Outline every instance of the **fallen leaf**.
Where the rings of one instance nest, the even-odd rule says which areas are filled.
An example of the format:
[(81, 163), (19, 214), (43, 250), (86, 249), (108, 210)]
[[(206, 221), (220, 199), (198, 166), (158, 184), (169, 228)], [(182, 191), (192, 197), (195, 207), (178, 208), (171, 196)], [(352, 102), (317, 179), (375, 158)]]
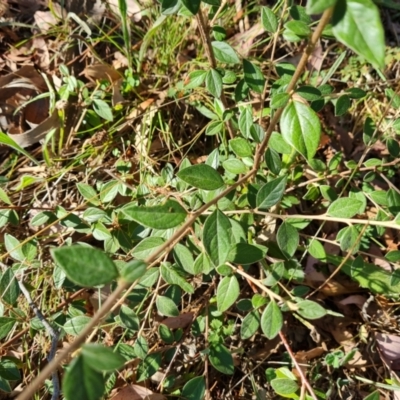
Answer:
[(166, 397), (160, 394), (154, 394), (151, 390), (139, 385), (134, 384), (127, 386), (120, 390), (117, 394), (110, 398), (110, 400), (166, 400)]
[(192, 322), (194, 314), (191, 312), (187, 313), (183, 313), (176, 317), (169, 317), (165, 319), (161, 322), (162, 324), (167, 326), (170, 329), (175, 329), (184, 328), (188, 326)]

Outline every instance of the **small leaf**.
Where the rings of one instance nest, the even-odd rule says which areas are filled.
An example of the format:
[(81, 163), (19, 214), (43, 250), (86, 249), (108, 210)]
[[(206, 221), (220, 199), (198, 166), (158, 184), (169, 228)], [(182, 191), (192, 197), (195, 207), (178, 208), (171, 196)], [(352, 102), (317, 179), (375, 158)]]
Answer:
[(298, 308), (297, 312), (303, 317), (307, 319), (313, 320), (314, 319), (318, 319), (326, 315), (327, 313), (325, 309), (317, 303), (313, 301), (309, 300), (304, 300), (297, 303)]
[(156, 300), (156, 304), (158, 312), (162, 315), (172, 317), (178, 316), (179, 315), (179, 311), (176, 305), (173, 300), (168, 297), (162, 296), (157, 296)]
[(12, 329), (17, 321), (13, 318), (4, 317), (0, 317), (0, 340), (5, 338), (9, 333)]
[(82, 348), (81, 353), (84, 358), (84, 362), (89, 366), (95, 370), (102, 372), (113, 371), (122, 367), (125, 363), (125, 359), (120, 354), (115, 352), (111, 349), (102, 345), (90, 343), (91, 344), (85, 344)]
[(11, 205), (11, 201), (8, 196), (6, 192), (0, 187), (0, 200), (6, 204)]
[(0, 296), (1, 300), (11, 306), (15, 305), (20, 294), (20, 288), (16, 278), (12, 269), (13, 268), (7, 268), (1, 277), (0, 282)]
[(77, 183), (77, 188), (79, 192), (83, 197), (86, 200), (95, 205), (99, 205), (100, 201), (98, 200), (98, 196), (99, 196), (94, 188), (90, 185), (83, 183)]
[(95, 370), (85, 363), (82, 356), (77, 356), (71, 363), (65, 374), (63, 382), (63, 394), (66, 400), (75, 400), (79, 399), (92, 400), (98, 400), (102, 397), (105, 390), (105, 379), (102, 373)]
[(163, 262), (161, 265), (161, 275), (164, 280), (168, 283), (172, 285), (177, 285), (183, 289), (186, 292), (191, 294), (194, 293), (194, 289), (187, 281), (178, 274), (178, 272), (171, 267), (167, 267)]
[(242, 174), (246, 173), (247, 169), (246, 165), (240, 160), (235, 158), (230, 158), (232, 159), (225, 160), (222, 164), (223, 168), (228, 172), (235, 175)]
[(90, 317), (81, 315), (82, 316), (77, 316), (72, 318), (65, 323), (63, 327), (64, 331), (68, 334), (73, 336), (77, 336), (86, 326), (91, 320), (91, 318)]
[(103, 100), (99, 99), (94, 99), (93, 102), (93, 108), (96, 113), (102, 118), (108, 121), (112, 122), (113, 120), (113, 115), (112, 110), (108, 104)]
[(185, 271), (193, 275), (195, 275), (194, 266), (194, 261), (193, 256), (190, 250), (185, 246), (179, 243), (174, 247), (173, 252), (173, 256), (175, 261), (178, 265), (181, 268)]
[(277, 109), (285, 106), (288, 102), (290, 98), (290, 95), (287, 93), (278, 93), (273, 95), (271, 100), (270, 107), (274, 109)]
[(357, 214), (358, 211), (362, 205), (362, 203), (360, 200), (353, 198), (340, 198), (333, 202), (328, 208), (327, 213), (329, 216), (343, 218), (350, 218)]
[(211, 42), (214, 53), (214, 54), (217, 60), (224, 63), (232, 64), (236, 64), (240, 63), (239, 57), (237, 55), (235, 51), (228, 43), (220, 41), (214, 41), (212, 43)]
[(140, 336), (136, 341), (134, 347), (134, 351), (137, 357), (141, 358), (139, 359), (144, 359), (148, 353), (149, 349), (147, 340), (142, 336)]
[(199, 10), (200, 6), (201, 0), (181, 0), (182, 4), (194, 15), (196, 15)]
[(163, 205), (149, 206), (138, 206), (131, 203), (121, 209), (122, 212), (126, 217), (135, 221), (146, 227), (157, 229), (168, 229), (173, 228), (183, 223), (186, 218), (187, 214), (185, 210), (177, 201), (168, 199)]
[(209, 359), (211, 364), (215, 369), (224, 374), (228, 375), (232, 375), (234, 372), (234, 367), (232, 355), (230, 351), (226, 347), (221, 344), (213, 344), (210, 348)]
[(155, 374), (157, 372), (160, 367), (161, 363), (161, 357), (160, 353), (154, 353), (152, 354), (148, 354), (145, 358), (139, 365), (137, 369), (137, 382), (140, 382), (145, 380), (149, 378)]
[(321, 128), (320, 121), (317, 115), (309, 106), (297, 101), (291, 101), (285, 108), (282, 114), (280, 122), (282, 134), (283, 138), (308, 160), (312, 159), (316, 152), (320, 141)]
[(138, 331), (140, 328), (140, 323), (139, 319), (137, 315), (132, 309), (125, 305), (122, 305), (119, 313), (119, 317), (123, 326), (134, 331)]
[(269, 7), (262, 7), (261, 10), (261, 22), (264, 29), (268, 32), (274, 33), (277, 31), (278, 25), (278, 21), (276, 16)]
[(103, 252), (97, 249), (84, 246), (75, 245), (73, 246), (51, 249), (51, 254), (55, 262), (63, 269), (70, 280), (83, 287), (93, 287), (109, 283), (118, 277), (118, 271), (115, 265), (109, 257)]
[(252, 108), (251, 106), (247, 106), (242, 108), (241, 108), (240, 112), (239, 121), (239, 128), (244, 137), (248, 138), (252, 137), (251, 136), (250, 130), (253, 125), (253, 121)]
[(311, 15), (314, 14), (320, 14), (324, 12), (327, 9), (335, 5), (337, 1), (338, 0), (308, 0), (307, 3), (307, 13)]
[(296, 88), (296, 93), (308, 101), (314, 101), (320, 99), (322, 94), (320, 90), (312, 86), (303, 85), (297, 89)]
[(274, 300), (271, 300), (267, 307), (265, 308), (261, 318), (261, 327), (264, 334), (267, 338), (271, 340), (271, 339), (275, 338), (281, 329), (283, 324), (283, 317), (281, 311), (279, 307)]
[(206, 87), (212, 95), (218, 98), (221, 96), (222, 90), (222, 78), (218, 71), (214, 69), (212, 69), (207, 73), (206, 78)]
[(306, 37), (310, 35), (312, 31), (311, 30), (309, 26), (304, 22), (302, 21), (298, 21), (292, 20), (285, 23), (284, 27), (292, 32), (296, 35), (300, 37)]
[(178, 177), (187, 183), (197, 188), (204, 190), (215, 190), (221, 187), (224, 183), (222, 178), (216, 170), (210, 166), (206, 164), (198, 164), (185, 168), (177, 173)]
[(278, 395), (286, 397), (292, 397), (289, 395), (293, 395), (299, 388), (297, 382), (291, 379), (285, 378), (276, 378), (271, 381), (271, 385), (274, 390)]
[(261, 187), (257, 194), (256, 200), (257, 206), (260, 210), (267, 210), (278, 203), (281, 199), (283, 195), (286, 185), (287, 177), (286, 175), (275, 179), (267, 183)]
[(279, 153), (270, 147), (269, 147), (266, 152), (265, 157), (265, 161), (269, 170), (273, 173), (273, 174), (278, 175), (281, 170), (282, 166), (282, 161), (280, 156)]
[(197, 87), (202, 85), (205, 80), (207, 73), (207, 71), (199, 70), (195, 70), (190, 73), (188, 79), (189, 81), (185, 86), (186, 89), (193, 89)]
[(236, 243), (230, 250), (227, 260), (234, 263), (244, 265), (248, 264), (252, 264), (261, 260), (266, 256), (267, 251), (267, 247), (261, 246), (251, 245), (247, 243)]
[(220, 210), (216, 209), (212, 214), (208, 216), (204, 224), (203, 235), (203, 242), (205, 250), (206, 250), (215, 266), (218, 266), (224, 263), (227, 259), (231, 246), (231, 234), (232, 228), (228, 217), (225, 216)]
[(187, 382), (184, 386), (182, 390), (181, 396), (186, 400), (203, 400), (204, 398), (206, 386), (205, 388), (205, 381), (204, 377), (200, 376), (193, 378)]
[(222, 279), (219, 284), (217, 290), (217, 305), (220, 312), (226, 311), (228, 309), (234, 304), (237, 299), (239, 295), (240, 289), (238, 281), (236, 277), (233, 275), (231, 276), (227, 276)]
[(133, 256), (137, 259), (141, 260), (145, 260), (148, 257), (160, 247), (165, 243), (165, 239), (164, 239), (160, 237), (148, 237), (139, 242), (139, 243), (132, 251), (132, 256)]
[(131, 260), (130, 262), (126, 263), (120, 271), (121, 275), (125, 282), (132, 283), (139, 279), (143, 277), (146, 272), (147, 266), (148, 265), (141, 260)]
[(229, 141), (229, 145), (234, 153), (239, 157), (250, 157), (254, 154), (253, 153), (252, 149), (249, 143), (246, 139), (239, 137), (232, 139)]
[(350, 97), (347, 95), (341, 95), (337, 100), (335, 104), (335, 116), (340, 116), (346, 113), (350, 107), (351, 105)]
[(263, 92), (264, 88), (265, 79), (259, 67), (244, 58), (243, 60), (244, 80), (249, 87), (254, 91), (261, 94)]
[(278, 245), (280, 249), (289, 260), (292, 257), (296, 251), (299, 243), (299, 235), (297, 229), (287, 222), (283, 222), (279, 228), (277, 233), (277, 237), (276, 237)]
[(242, 340), (245, 340), (251, 338), (257, 331), (260, 325), (260, 316), (258, 312), (259, 311), (253, 310), (247, 314), (242, 321), (240, 335)]
[(0, 377), (5, 379), (7, 380), (16, 381), (22, 378), (21, 377), (19, 370), (17, 366), (12, 360), (7, 359), (3, 359), (1, 360), (0, 361)]
[(369, 62), (375, 66), (383, 68), (385, 64), (385, 39), (379, 11), (376, 5), (370, 0), (338, 0), (332, 17), (332, 29), (336, 38), (354, 51), (362, 56)]

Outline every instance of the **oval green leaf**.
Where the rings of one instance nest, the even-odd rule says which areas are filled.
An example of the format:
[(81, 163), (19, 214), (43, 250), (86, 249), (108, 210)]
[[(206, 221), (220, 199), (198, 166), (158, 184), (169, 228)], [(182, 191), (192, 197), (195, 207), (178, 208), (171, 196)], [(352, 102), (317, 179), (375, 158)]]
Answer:
[(111, 349), (102, 345), (90, 343), (83, 346), (81, 352), (85, 363), (95, 370), (102, 372), (112, 371), (120, 368), (124, 365), (125, 361), (124, 357), (119, 354), (115, 352)]
[(186, 400), (202, 400), (204, 399), (205, 391), (205, 381), (204, 377), (200, 376), (198, 376), (188, 381), (184, 386), (182, 390), (182, 397)]
[(279, 247), (282, 252), (288, 259), (292, 257), (296, 251), (299, 243), (299, 234), (296, 228), (295, 228), (290, 224), (284, 221), (278, 230), (276, 239)]
[(262, 315), (261, 320), (261, 327), (264, 334), (267, 338), (271, 340), (271, 339), (275, 338), (281, 329), (283, 324), (283, 317), (281, 311), (279, 307), (274, 300), (271, 300), (265, 309)]
[(230, 308), (235, 302), (239, 296), (240, 290), (239, 284), (237, 278), (233, 275), (231, 276), (225, 276), (220, 282), (217, 289), (217, 306), (219, 311), (223, 312)]
[(358, 211), (362, 205), (362, 201), (354, 198), (340, 198), (333, 202), (328, 208), (327, 213), (329, 216), (343, 218), (350, 218), (357, 214)]
[(215, 190), (221, 187), (224, 183), (222, 178), (218, 172), (213, 168), (206, 164), (198, 164), (185, 168), (177, 173), (178, 177), (187, 183), (197, 188), (208, 191)]
[(220, 372), (227, 375), (232, 375), (234, 372), (234, 367), (232, 355), (230, 351), (226, 347), (221, 344), (213, 344), (210, 348), (209, 359), (212, 366)]
[(297, 312), (303, 317), (307, 319), (313, 320), (314, 319), (318, 319), (326, 315), (328, 313), (327, 312), (322, 306), (315, 302), (310, 300), (304, 300), (297, 303), (298, 308)]
[(235, 51), (228, 43), (220, 41), (214, 41), (212, 43), (211, 42), (215, 57), (219, 62), (230, 64), (235, 64), (240, 63), (239, 57), (237, 55)]
[(287, 178), (286, 176), (282, 176), (267, 183), (260, 188), (257, 194), (256, 201), (257, 207), (261, 210), (267, 210), (269, 209), (280, 201), (283, 195), (285, 189)]
[(162, 315), (171, 317), (175, 317), (179, 315), (179, 311), (174, 301), (168, 297), (164, 296), (157, 296), (156, 300), (156, 304), (158, 312)]

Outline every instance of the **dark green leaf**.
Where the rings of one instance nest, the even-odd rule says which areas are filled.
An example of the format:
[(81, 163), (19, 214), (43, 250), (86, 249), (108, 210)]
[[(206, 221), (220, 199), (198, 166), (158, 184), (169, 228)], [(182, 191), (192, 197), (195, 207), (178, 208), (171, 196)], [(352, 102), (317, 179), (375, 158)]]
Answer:
[(283, 317), (281, 311), (279, 307), (274, 300), (271, 300), (267, 307), (265, 308), (261, 318), (261, 327), (264, 334), (267, 338), (271, 340), (271, 339), (275, 338), (281, 329), (283, 324)]
[(223, 186), (223, 181), (221, 177), (217, 171), (209, 165), (205, 164), (198, 164), (185, 168), (177, 173), (178, 177), (187, 183), (197, 188), (205, 190), (215, 190)]
[(12, 329), (16, 322), (17, 322), (16, 319), (12, 318), (4, 317), (0, 317), (0, 340), (5, 338)]
[(200, 6), (201, 0), (181, 0), (182, 4), (194, 15), (196, 15), (199, 10)]
[(74, 245), (75, 246), (57, 248), (51, 250), (51, 254), (55, 262), (63, 269), (70, 280), (83, 287), (93, 287), (109, 283), (118, 277), (118, 271), (115, 265), (109, 257), (103, 252), (97, 249), (84, 246)]
[(237, 55), (235, 51), (228, 43), (220, 41), (215, 41), (211, 42), (214, 53), (214, 54), (217, 60), (223, 63), (234, 64), (240, 63), (239, 57)]
[(220, 211), (217, 209), (210, 215), (209, 215), (205, 222), (203, 232), (203, 242), (205, 250), (206, 250), (215, 266), (218, 266), (222, 264), (226, 261), (232, 244), (231, 239), (231, 234), (232, 228), (229, 219)]
[(191, 274), (195, 275), (194, 266), (194, 261), (193, 256), (190, 250), (185, 246), (179, 243), (174, 247), (173, 252), (173, 256), (175, 261), (182, 269)]
[(210, 348), (209, 359), (212, 366), (220, 372), (227, 375), (232, 375), (234, 372), (234, 367), (232, 355), (230, 351), (226, 347), (221, 344), (213, 344)]
[(335, 107), (335, 116), (340, 116), (346, 113), (350, 107), (351, 105), (350, 97), (347, 95), (342, 95), (336, 100)]
[(320, 121), (317, 115), (309, 106), (297, 101), (291, 101), (285, 108), (282, 114), (280, 122), (282, 135), (286, 142), (290, 144), (301, 154), (308, 160), (312, 159), (316, 152), (320, 141), (321, 128)]
[(105, 390), (105, 379), (102, 373), (95, 370), (85, 363), (82, 356), (79, 356), (73, 360), (65, 374), (63, 382), (63, 394), (67, 400), (75, 400), (79, 399), (92, 400), (97, 400), (101, 399)]
[(7, 268), (1, 277), (0, 282), (0, 299), (9, 305), (14, 306), (20, 294), (20, 288), (16, 278), (12, 269), (11, 268)]
[(243, 60), (244, 80), (250, 88), (254, 91), (258, 93), (263, 93), (264, 87), (265, 79), (259, 67), (244, 58)]
[(0, 377), (5, 379), (8, 380), (15, 381), (20, 379), (21, 377), (18, 369), (16, 365), (13, 361), (6, 359), (3, 358), (0, 362)]
[(298, 21), (293, 20), (286, 22), (284, 26), (287, 30), (288, 29), (294, 33), (296, 35), (300, 37), (306, 37), (310, 35), (312, 31), (311, 30), (309, 26), (304, 22), (302, 21)]
[(169, 229), (180, 225), (186, 218), (187, 214), (185, 210), (177, 201), (168, 199), (163, 205), (151, 206), (137, 206), (131, 203), (124, 207), (121, 211), (126, 217), (135, 221), (144, 226), (155, 229)]
[(220, 282), (217, 288), (217, 305), (220, 312), (226, 311), (228, 309), (234, 304), (237, 299), (239, 295), (240, 289), (238, 281), (236, 277), (234, 275), (230, 276), (225, 276)]
[(134, 347), (134, 351), (137, 357), (141, 358), (139, 359), (144, 359), (148, 353), (149, 349), (147, 341), (144, 336), (140, 336), (136, 341)]
[(282, 176), (267, 183), (261, 187), (257, 194), (256, 200), (257, 206), (260, 210), (267, 210), (278, 203), (281, 199), (283, 195), (285, 189), (287, 178), (286, 176)]
[(192, 89), (202, 85), (205, 80), (207, 73), (207, 71), (199, 70), (194, 70), (196, 71), (192, 71), (189, 75), (189, 81), (184, 88), (188, 89)]
[(193, 378), (186, 383), (183, 388), (181, 394), (185, 400), (202, 400), (204, 399), (205, 391), (205, 381), (204, 377), (200, 376)]
[(266, 152), (265, 157), (265, 161), (269, 170), (273, 173), (273, 174), (278, 175), (281, 170), (282, 166), (282, 162), (279, 153), (270, 147), (269, 147)]
[(292, 257), (296, 251), (299, 243), (299, 235), (297, 229), (287, 222), (283, 222), (279, 228), (277, 233), (277, 237), (276, 237), (278, 245), (280, 249), (288, 259)]
[(119, 317), (123, 326), (134, 331), (138, 331), (140, 328), (140, 323), (139, 319), (137, 315), (132, 309), (125, 305), (122, 305), (119, 313)]
[(297, 89), (296, 88), (296, 93), (308, 101), (313, 101), (318, 100), (321, 96), (321, 91), (318, 89), (312, 86), (308, 86), (304, 85), (306, 86), (302, 86)]
[(194, 288), (182, 277), (181, 277), (175, 269), (167, 266), (163, 263), (162, 265), (161, 263), (161, 275), (162, 277), (167, 283), (177, 285), (183, 289), (186, 292), (191, 294), (194, 293)]
[(387, 200), (389, 211), (394, 215), (398, 214), (400, 211), (400, 195), (397, 190), (393, 189), (395, 188), (390, 188), (387, 192)]
[(384, 33), (378, 8), (371, 0), (338, 0), (333, 13), (332, 20), (333, 32), (336, 38), (357, 53), (361, 55), (369, 62), (375, 66), (383, 68), (385, 64), (385, 44)]
[(160, 237), (150, 237), (143, 239), (132, 251), (132, 256), (140, 260), (144, 260), (148, 257), (160, 247), (165, 243), (165, 239), (164, 239)]
[(294, 395), (299, 388), (299, 387), (296, 381), (293, 380), (288, 378), (276, 378), (271, 381), (271, 385), (274, 390), (278, 395), (286, 397), (291, 397), (290, 395)]
[(83, 357), (86, 364), (93, 369), (102, 372), (113, 371), (120, 368), (124, 365), (125, 359), (119, 353), (115, 352), (111, 349), (102, 345), (90, 343), (91, 344), (85, 344), (82, 348), (81, 353)]
[(267, 247), (261, 246), (251, 245), (247, 243), (236, 243), (230, 250), (227, 260), (234, 263), (243, 265), (250, 264), (254, 263), (263, 259), (266, 255), (267, 251)]
[(221, 96), (222, 90), (222, 78), (218, 71), (214, 69), (212, 69), (207, 73), (205, 83), (206, 81), (206, 87), (212, 95), (218, 98)]

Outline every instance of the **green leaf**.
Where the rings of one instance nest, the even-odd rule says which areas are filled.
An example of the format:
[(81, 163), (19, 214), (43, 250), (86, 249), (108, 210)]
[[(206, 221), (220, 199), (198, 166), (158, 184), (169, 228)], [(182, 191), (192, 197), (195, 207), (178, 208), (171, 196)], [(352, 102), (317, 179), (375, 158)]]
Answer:
[(236, 156), (241, 157), (250, 157), (254, 154), (248, 140), (245, 139), (240, 137), (239, 137), (232, 139), (229, 141), (229, 145), (232, 150), (235, 154)]
[(194, 15), (196, 15), (199, 10), (200, 6), (201, 0), (181, 0), (182, 4)]
[(389, 211), (394, 215), (398, 214), (400, 211), (400, 195), (396, 189), (390, 188), (387, 192), (386, 198), (387, 200)]
[(105, 379), (102, 373), (95, 370), (87, 364), (82, 356), (77, 356), (71, 363), (65, 374), (63, 382), (63, 394), (66, 400), (75, 400), (79, 399), (92, 400), (98, 400), (102, 397), (105, 390)]
[(134, 349), (135, 355), (141, 359), (144, 359), (148, 353), (149, 349), (147, 340), (142, 336), (140, 336), (136, 341), (134, 347)]
[(131, 261), (125, 264), (120, 271), (121, 275), (125, 282), (132, 283), (139, 279), (143, 277), (146, 272), (147, 266), (148, 265), (141, 260), (131, 260)]
[(283, 111), (280, 122), (282, 135), (286, 142), (290, 144), (301, 154), (308, 160), (312, 159), (316, 152), (320, 141), (321, 128), (320, 121), (317, 115), (309, 106), (297, 101), (293, 101), (287, 105)]
[(197, 87), (202, 85), (205, 80), (207, 73), (207, 71), (199, 70), (195, 70), (190, 73), (188, 79), (189, 81), (185, 86), (186, 89), (193, 89)]
[(282, 161), (280, 156), (279, 153), (270, 147), (269, 147), (266, 152), (265, 157), (265, 161), (269, 170), (273, 173), (273, 174), (278, 175), (281, 170), (282, 166)]
[(325, 309), (317, 303), (313, 301), (309, 300), (304, 300), (297, 303), (298, 308), (297, 312), (303, 317), (307, 319), (313, 320), (314, 319), (318, 319), (326, 315), (327, 313)]
[(291, 379), (285, 378), (276, 378), (271, 381), (271, 385), (274, 390), (278, 395), (286, 397), (292, 397), (289, 395), (293, 395), (299, 388), (297, 382)]
[(310, 254), (310, 255), (318, 260), (326, 260), (326, 253), (324, 248), (320, 241), (314, 238), (315, 239), (310, 239), (309, 244), (308, 250)]
[(21, 378), (18, 367), (16, 365), (13, 361), (7, 359), (4, 359), (0, 360), (0, 377), (5, 379), (8, 380), (15, 381), (21, 379)]
[(123, 326), (134, 331), (138, 331), (140, 328), (140, 323), (139, 319), (137, 315), (132, 309), (125, 305), (122, 305), (120, 310), (119, 313), (119, 317), (121, 322)]
[(267, 210), (278, 203), (281, 199), (283, 195), (286, 185), (287, 177), (286, 175), (275, 179), (267, 183), (261, 187), (257, 194), (256, 201), (257, 207), (261, 210)]
[(168, 297), (159, 295), (156, 299), (156, 304), (158, 312), (162, 315), (171, 317), (175, 317), (179, 315), (179, 311), (174, 301)]
[(145, 358), (139, 365), (137, 369), (137, 382), (140, 382), (145, 380), (149, 378), (155, 374), (157, 372), (160, 367), (161, 363), (161, 357), (160, 353), (154, 353), (152, 354), (148, 354)]
[(242, 174), (246, 173), (247, 169), (246, 165), (240, 160), (236, 158), (230, 158), (232, 159), (225, 160), (222, 164), (223, 168), (228, 172), (235, 175)]
[(0, 200), (6, 204), (11, 205), (11, 201), (8, 196), (6, 192), (0, 187)]
[(181, 396), (186, 400), (202, 400), (204, 399), (205, 391), (205, 381), (204, 377), (200, 376), (198, 376), (188, 381), (184, 386), (182, 390)]
[(312, 15), (313, 14), (320, 14), (324, 12), (327, 9), (335, 5), (337, 1), (338, 0), (308, 0), (307, 3), (307, 7), (306, 9), (308, 14)]
[(250, 130), (253, 125), (253, 122), (252, 107), (249, 105), (244, 107), (240, 109), (239, 123), (239, 127), (240, 131), (246, 138), (250, 138), (251, 136)]
[(378, 8), (371, 0), (338, 0), (332, 18), (332, 26), (333, 32), (336, 38), (357, 53), (364, 57), (367, 61), (376, 66), (383, 68), (385, 64), (385, 44), (384, 31), (382, 25)]
[(167, 267), (164, 263), (162, 264), (161, 265), (161, 275), (164, 280), (168, 283), (172, 285), (177, 285), (182, 288), (185, 292), (192, 294), (194, 293), (194, 289), (184, 278), (180, 276), (176, 270), (171, 267)]
[(272, 134), (269, 143), (269, 147), (281, 154), (291, 154), (292, 150), (291, 146), (286, 142), (282, 135), (277, 132), (272, 132)]
[(103, 100), (99, 99), (94, 99), (93, 102), (93, 108), (96, 113), (102, 118), (108, 121), (112, 122), (113, 120), (113, 115), (111, 107)]
[(0, 282), (0, 296), (1, 300), (11, 306), (15, 305), (20, 294), (20, 288), (16, 278), (12, 269), (11, 268), (7, 268), (1, 277)]
[(83, 183), (77, 183), (77, 189), (84, 199), (95, 205), (99, 205), (101, 203), (98, 199), (98, 195), (95, 189), (90, 185)]
[(267, 248), (263, 246), (255, 245), (251, 245), (247, 243), (237, 243), (230, 249), (227, 260), (234, 263), (244, 265), (248, 264), (252, 264), (261, 260), (265, 257), (267, 252)]
[(228, 217), (227, 217), (220, 211), (217, 208), (212, 214), (208, 216), (204, 224), (203, 235), (203, 244), (205, 249), (215, 266), (218, 266), (222, 264), (226, 261), (232, 244), (231, 241), (231, 234), (232, 228)]
[(225, 276), (220, 282), (217, 288), (217, 306), (219, 311), (221, 312), (225, 311), (231, 307), (236, 301), (240, 293), (240, 289), (238, 281), (236, 277), (234, 275), (230, 276)]
[(38, 166), (40, 165), (38, 161), (33, 157), (31, 155), (28, 151), (25, 150), (20, 146), (10, 137), (4, 133), (0, 131), (0, 144), (2, 144), (12, 148), (18, 152), (18, 153), (22, 154)]
[(64, 331), (68, 334), (73, 336), (77, 336), (86, 326), (91, 320), (91, 318), (87, 316), (81, 315), (82, 316), (77, 316), (72, 318), (65, 323), (63, 327)]
[(178, 177), (187, 183), (197, 188), (210, 191), (215, 190), (221, 187), (224, 183), (221, 176), (215, 169), (210, 166), (206, 164), (198, 164), (185, 168), (177, 173)]
[(9, 333), (12, 329), (17, 321), (13, 318), (4, 317), (0, 317), (0, 340), (5, 338)]
[(240, 334), (241, 339), (244, 340), (248, 339), (254, 335), (257, 331), (260, 325), (260, 316), (258, 312), (259, 311), (253, 310), (247, 314), (242, 321), (241, 327)]
[(285, 23), (284, 27), (300, 37), (306, 37), (310, 35), (312, 31), (311, 30), (309, 26), (304, 22), (299, 20), (299, 21), (292, 20)]
[(211, 121), (207, 126), (206, 131), (206, 135), (209, 136), (213, 136), (223, 131), (224, 125), (225, 124), (221, 121)]
[(220, 41), (214, 41), (211, 43), (214, 53), (215, 57), (218, 61), (229, 64), (236, 64), (240, 63), (239, 57), (237, 55), (235, 51), (228, 43)]
[(322, 94), (320, 90), (312, 86), (304, 85), (296, 89), (296, 93), (306, 100), (309, 101), (314, 101), (320, 99)]
[(157, 229), (168, 229), (173, 228), (183, 223), (186, 218), (187, 214), (184, 208), (175, 200), (168, 199), (164, 204), (153, 206), (138, 206), (131, 203), (121, 209), (122, 213), (128, 218), (137, 222), (146, 227)]
[(0, 390), (6, 393), (11, 393), (12, 391), (10, 384), (8, 381), (0, 376)]
[(290, 98), (290, 95), (287, 93), (278, 93), (273, 95), (271, 100), (270, 107), (274, 109), (277, 109), (285, 106), (288, 102)]
[(194, 270), (194, 261), (193, 256), (190, 250), (185, 246), (179, 243), (174, 247), (173, 252), (173, 256), (175, 261), (178, 265), (181, 268), (185, 271), (193, 275), (195, 275), (196, 274)]
[(118, 353), (115, 352), (111, 349), (102, 345), (90, 343), (82, 346), (81, 353), (83, 357), (86, 364), (93, 369), (100, 372), (104, 372), (113, 371), (120, 368), (124, 365), (125, 361), (124, 357)]
[(264, 29), (268, 32), (274, 33), (277, 31), (278, 25), (278, 21), (276, 16), (269, 7), (262, 7), (261, 10), (261, 22)]
[(180, 0), (162, 0), (161, 3), (162, 8), (161, 6), (162, 13), (164, 16), (167, 15), (171, 15), (177, 13), (181, 7), (181, 3)]
[(215, 369), (224, 374), (228, 375), (232, 375), (234, 372), (234, 367), (232, 355), (230, 351), (222, 344), (214, 344), (210, 346), (209, 360), (211, 364)]
[(265, 309), (262, 315), (261, 320), (261, 328), (264, 334), (267, 338), (271, 340), (271, 339), (275, 338), (281, 329), (283, 324), (283, 317), (281, 311), (279, 307), (274, 300), (271, 300)]
[(350, 107), (351, 105), (350, 97), (347, 95), (342, 95), (336, 100), (335, 107), (335, 116), (340, 116), (346, 113)]
[(277, 237), (276, 237), (279, 248), (284, 253), (285, 257), (289, 259), (293, 256), (296, 251), (299, 244), (299, 234), (296, 228), (295, 228), (290, 224), (284, 221), (279, 228), (277, 233)]
[(211, 94), (217, 98), (221, 97), (222, 89), (222, 78), (218, 71), (214, 69), (212, 69), (207, 73), (205, 81), (206, 83), (206, 87)]
[(73, 282), (84, 287), (93, 287), (109, 283), (118, 277), (118, 271), (115, 265), (109, 257), (103, 252), (97, 249), (84, 246), (75, 245), (73, 246), (51, 249), (51, 254), (53, 259), (65, 272), (68, 278)]
[(357, 252), (359, 248), (360, 244), (360, 242), (356, 243), (360, 232), (357, 226), (352, 225), (344, 228), (339, 231), (336, 238), (340, 243), (340, 247), (342, 251), (349, 251), (352, 249), (351, 255)]
[(160, 247), (165, 243), (165, 239), (160, 237), (150, 237), (143, 239), (132, 251), (132, 256), (140, 260), (144, 260), (148, 257)]
[(353, 198), (340, 198), (333, 202), (328, 208), (327, 213), (329, 216), (343, 218), (350, 218), (357, 214), (358, 211), (362, 205), (362, 203), (360, 200)]
[(7, 252), (16, 260), (22, 262), (26, 259), (26, 257), (23, 251), (21, 243), (13, 236), (7, 233), (4, 236), (4, 242)]
[(263, 93), (264, 87), (265, 79), (259, 67), (244, 58), (243, 61), (244, 79), (249, 88), (258, 93)]

